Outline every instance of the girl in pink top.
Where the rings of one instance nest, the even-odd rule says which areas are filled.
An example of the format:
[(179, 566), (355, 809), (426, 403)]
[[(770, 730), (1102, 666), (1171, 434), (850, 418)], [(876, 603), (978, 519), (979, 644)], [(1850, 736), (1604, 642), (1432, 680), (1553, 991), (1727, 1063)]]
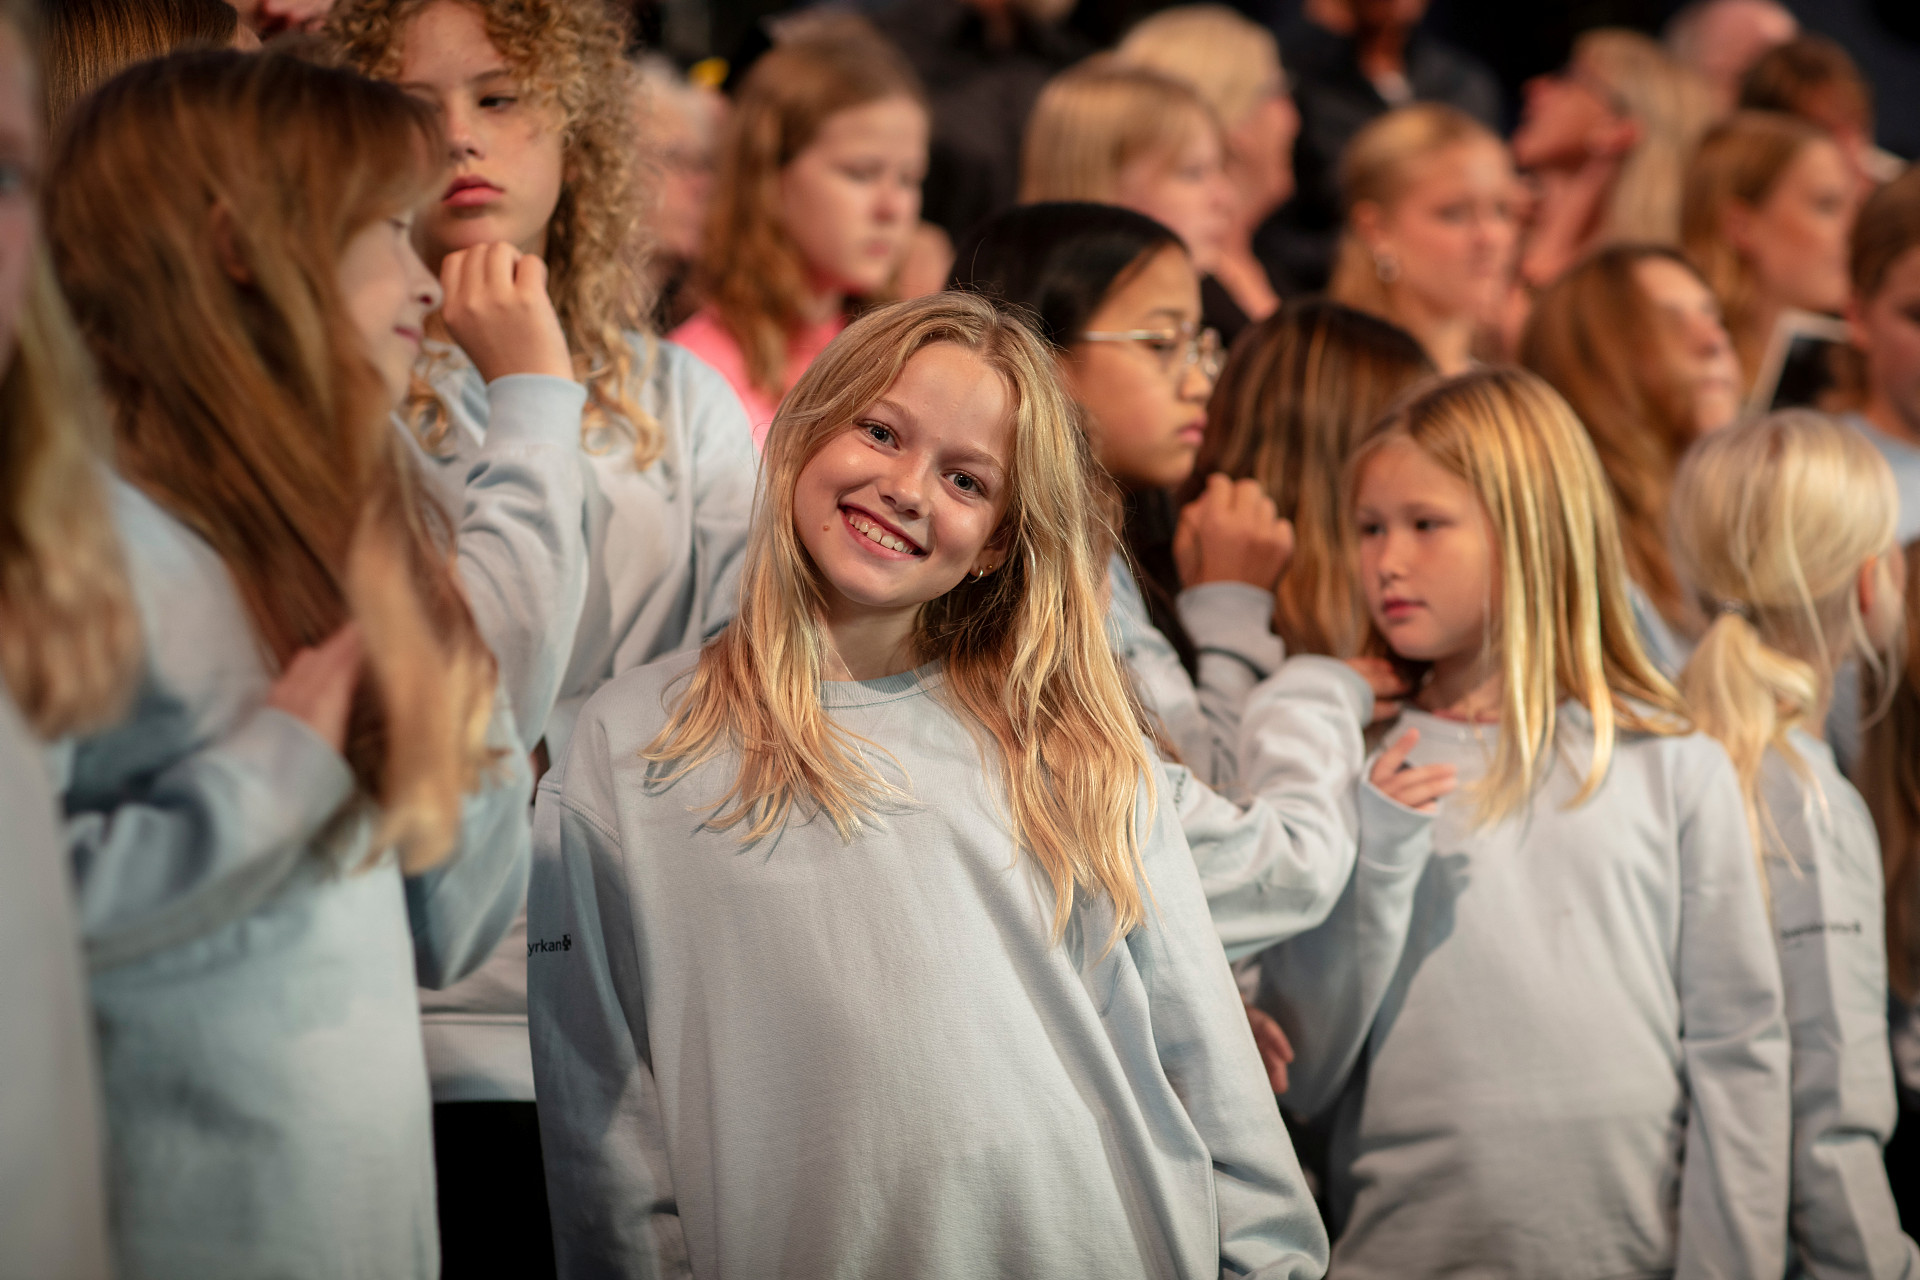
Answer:
[(704, 305), (669, 336), (721, 372), (739, 395), (761, 445), (781, 398), (845, 324), (850, 303), (886, 300), (916, 230), (928, 150), (929, 120), (918, 81), (897, 51), (861, 24), (835, 20), (776, 48), (757, 61), (741, 89), (722, 149), (721, 168), (696, 279)]

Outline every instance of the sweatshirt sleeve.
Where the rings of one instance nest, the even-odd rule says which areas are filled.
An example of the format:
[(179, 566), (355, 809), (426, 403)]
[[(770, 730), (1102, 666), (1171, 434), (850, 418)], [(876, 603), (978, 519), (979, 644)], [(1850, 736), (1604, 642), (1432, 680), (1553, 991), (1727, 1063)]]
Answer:
[(1364, 778), (1364, 768), (1357, 786), (1358, 854), (1352, 874), (1324, 924), (1262, 953), (1257, 1005), (1280, 1022), (1295, 1050), (1285, 1102), (1288, 1111), (1311, 1121), (1336, 1101), (1361, 1057), (1375, 1019), (1402, 961), (1414, 909), (1416, 893), (1432, 852), (1432, 816), (1396, 803)]
[(1295, 658), (1246, 697), (1239, 746), (1241, 784), (1254, 797), (1244, 810), (1217, 794), (1181, 767), (1168, 767), (1174, 803), (1199, 873), (1213, 921), (1230, 960), (1237, 960), (1309, 930), (1324, 920), (1353, 873), (1358, 828), (1353, 795), (1364, 755), (1362, 727), (1371, 716), (1372, 694), (1365, 681), (1343, 663), (1320, 657)]
[[(1902, 1232), (1882, 1153), (1898, 1110), (1888, 1054), (1879, 847), (1862, 812), (1853, 843), (1812, 810), (1823, 798), (1789, 773), (1783, 761), (1769, 757), (1768, 810), (1784, 856), (1769, 854), (1766, 862), (1785, 992), (1792, 1053), (1793, 1166), (1790, 1216), (1793, 1249), (1801, 1271), (1820, 1280), (1913, 1280), (1920, 1275), (1920, 1249)], [(1831, 809), (1858, 807), (1854, 796), (1828, 796)]]
[(1141, 852), (1150, 892), (1150, 925), (1130, 933), (1127, 944), (1146, 985), (1154, 1041), (1164, 1073), (1212, 1156), (1222, 1275), (1278, 1280), (1324, 1276), (1330, 1246), (1268, 1086), (1232, 976), (1209, 929), (1206, 902), (1173, 813), (1163, 802)]
[(227, 734), (148, 773), (132, 754), (166, 755), (168, 739), (183, 731), (186, 712), (150, 682), (127, 725), (76, 746), (66, 794), (66, 846), (89, 964), (96, 970), (111, 968), (201, 934), (265, 901), (353, 793), (354, 779), (344, 759), (298, 718), (264, 705), (239, 720)]
[(563, 678), (586, 595), (587, 571), (583, 515), (586, 464), (580, 449), (581, 418), (587, 392), (578, 382), (544, 375), (516, 374), (495, 379), (486, 389), (488, 417), (484, 439), (466, 467), (461, 508), (456, 512), (458, 569), (479, 631), (496, 654), (503, 684), (527, 747), (538, 742)]
[(1715, 743), (1696, 738), (1674, 741), (1673, 778), (1682, 894), (1677, 969), (1681, 1014), (1681, 1041), (1689, 1108), (1684, 1142), (1676, 1280), (1732, 1276), (1778, 1276), (1785, 1270), (1790, 1149), (1790, 1072), (1780, 973), (1739, 784), (1731, 763)]
[[(1238, 740), (1246, 701), (1256, 685), (1274, 674), (1285, 660), (1284, 644), (1272, 630), (1275, 593), (1244, 582), (1214, 582), (1187, 588), (1176, 599), (1177, 610), (1198, 651), (1198, 670), (1195, 687), (1200, 709), (1216, 740), (1224, 744), (1236, 775), (1243, 765), (1232, 753)], [(1241, 794), (1253, 794), (1245, 778), (1240, 776)]]
[(535, 810), (535, 857), (529, 896), (528, 1004), (542, 1146), (558, 1271), (561, 1276), (648, 1280), (691, 1276), (667, 1151), (664, 1116), (652, 1067), (637, 943), (620, 839), (578, 793), (611, 790), (605, 733), (584, 720), (563, 767), (543, 780)]
[(406, 879), (406, 893), (419, 984), (437, 990), (457, 982), (484, 962), (511, 926), (525, 900), (530, 852), (528, 807), (533, 783), (527, 756), (514, 723), (504, 689), (498, 694), (486, 741), (498, 758), (478, 789), (463, 798), (461, 827), (455, 851), (440, 866)]

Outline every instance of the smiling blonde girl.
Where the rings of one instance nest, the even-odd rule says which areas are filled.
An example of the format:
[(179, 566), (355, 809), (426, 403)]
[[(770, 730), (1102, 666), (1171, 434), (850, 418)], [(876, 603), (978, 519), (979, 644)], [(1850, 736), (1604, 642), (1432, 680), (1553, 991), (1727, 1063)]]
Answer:
[(1864, 436), (1821, 414), (1792, 410), (1705, 439), (1687, 456), (1673, 488), (1676, 567), (1715, 616), (1679, 680), (1699, 726), (1723, 741), (1735, 763), (1766, 873), (1793, 1054), (1792, 1254), (1799, 1273), (1821, 1277), (1906, 1275), (1920, 1271), (1920, 1248), (1903, 1232), (1881, 1155), (1898, 1116), (1887, 1024), (1887, 962), (1879, 842), (1867, 805), (1839, 770), (1822, 734), (1838, 668), (1850, 658), (1882, 678), (1902, 647), (1903, 574), (1895, 537), (1898, 501), (1890, 469)]
[(1542, 381), (1516, 370), (1465, 374), (1416, 394), (1359, 445), (1347, 490), (1374, 644), (1407, 670), (1416, 692), (1358, 791), (1360, 866), (1399, 868), (1400, 879), (1359, 880), (1320, 929), (1266, 953), (1260, 998), (1298, 1047), (1287, 1105), (1335, 1128), (1330, 1203), (1335, 1276), (1484, 1273), (1562, 1279), (1661, 1274), (1780, 1275), (1785, 1264), (1788, 1083), (1780, 984), (1737, 777), (1719, 744), (1684, 730), (1678, 699), (1641, 650), (1626, 595), (1623, 554), (1602, 471), (1576, 418)]
[(1086, 455), (1047, 350), (1029, 331), (976, 297), (948, 293), (870, 313), (848, 329), (801, 380), (773, 428), (738, 620), (699, 654), (633, 672), (602, 691), (584, 714), (568, 762), (541, 794), (542, 868), (532, 896), (535, 1056), (560, 1265), (567, 1274), (758, 1276), (777, 1274), (1315, 1276), (1324, 1268), (1323, 1237), (1269, 1096), (1195, 876), (1104, 632)]

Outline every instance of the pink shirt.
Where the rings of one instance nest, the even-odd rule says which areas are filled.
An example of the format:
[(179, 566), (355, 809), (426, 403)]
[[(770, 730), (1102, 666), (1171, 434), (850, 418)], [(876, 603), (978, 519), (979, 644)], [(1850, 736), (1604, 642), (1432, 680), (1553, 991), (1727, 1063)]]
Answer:
[[(668, 335), (668, 339), (688, 349), (723, 376), (735, 392), (748, 416), (756, 449), (762, 448), (779, 403), (750, 382), (742, 349), (713, 310), (704, 307)], [(845, 318), (837, 317), (804, 329), (790, 338), (781, 394), (789, 391), (817, 356), (845, 326)]]

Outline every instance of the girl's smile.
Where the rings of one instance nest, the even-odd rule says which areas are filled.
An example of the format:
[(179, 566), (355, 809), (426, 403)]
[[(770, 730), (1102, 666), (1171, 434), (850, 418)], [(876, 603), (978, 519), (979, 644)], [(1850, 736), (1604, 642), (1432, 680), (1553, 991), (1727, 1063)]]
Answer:
[(928, 553), (896, 526), (869, 512), (855, 506), (842, 506), (841, 513), (846, 526), (865, 552), (887, 558), (909, 560), (924, 556)]

